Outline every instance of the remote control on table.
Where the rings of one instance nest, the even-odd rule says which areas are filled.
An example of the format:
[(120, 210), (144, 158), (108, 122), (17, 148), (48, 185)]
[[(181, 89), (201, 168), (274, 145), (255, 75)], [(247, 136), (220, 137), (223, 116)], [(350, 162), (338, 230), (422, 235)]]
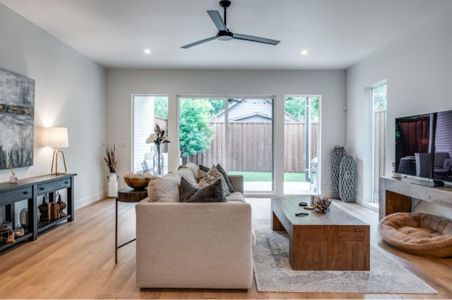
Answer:
[(300, 213), (295, 213), (295, 216), (299, 217), (308, 216), (309, 214), (310, 213), (298, 212)]

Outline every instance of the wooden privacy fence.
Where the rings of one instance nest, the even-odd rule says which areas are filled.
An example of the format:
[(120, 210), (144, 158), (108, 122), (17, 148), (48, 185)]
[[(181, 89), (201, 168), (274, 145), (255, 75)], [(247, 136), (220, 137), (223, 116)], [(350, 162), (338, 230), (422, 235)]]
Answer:
[[(228, 133), (226, 147), (225, 146), (225, 123), (213, 123), (211, 124), (214, 129), (214, 135), (209, 149), (204, 152), (196, 155), (190, 156), (189, 161), (207, 166), (223, 162), (227, 159), (227, 169), (235, 171), (247, 171), (268, 172), (272, 171), (272, 123), (260, 122), (239, 122), (228, 124)], [(284, 158), (285, 156), (284, 168), (285, 172), (304, 172), (307, 167), (305, 164), (305, 123), (285, 123), (284, 138)], [(311, 158), (317, 157), (318, 135), (318, 123), (314, 123), (311, 127)]]

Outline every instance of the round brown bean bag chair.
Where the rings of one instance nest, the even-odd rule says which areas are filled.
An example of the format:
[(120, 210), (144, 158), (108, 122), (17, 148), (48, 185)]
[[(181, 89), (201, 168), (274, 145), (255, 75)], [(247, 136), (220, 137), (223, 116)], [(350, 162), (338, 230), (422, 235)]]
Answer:
[(379, 225), (379, 231), (384, 240), (391, 245), (403, 251), (418, 255), (438, 257), (448, 257), (452, 256), (452, 221), (444, 218), (423, 213), (394, 213), (383, 218)]

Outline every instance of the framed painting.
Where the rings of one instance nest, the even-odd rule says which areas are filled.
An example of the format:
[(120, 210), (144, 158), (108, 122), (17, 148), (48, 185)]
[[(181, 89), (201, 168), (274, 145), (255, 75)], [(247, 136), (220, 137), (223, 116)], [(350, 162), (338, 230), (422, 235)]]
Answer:
[(34, 108), (35, 86), (35, 81), (25, 76), (21, 75), (5, 70), (0, 69), (0, 169), (29, 167), (33, 165), (34, 135)]

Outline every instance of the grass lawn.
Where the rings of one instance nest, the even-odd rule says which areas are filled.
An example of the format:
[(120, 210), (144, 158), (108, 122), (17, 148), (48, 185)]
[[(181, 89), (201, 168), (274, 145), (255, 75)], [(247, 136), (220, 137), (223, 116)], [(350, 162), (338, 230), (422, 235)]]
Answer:
[[(272, 180), (272, 176), (271, 172), (249, 172), (235, 171), (231, 171), (227, 174), (234, 175), (243, 175), (244, 177), (244, 181), (247, 182), (271, 182)], [(287, 182), (301, 182), (305, 181), (305, 174), (303, 173), (290, 173), (286, 172), (284, 175), (284, 181)]]

